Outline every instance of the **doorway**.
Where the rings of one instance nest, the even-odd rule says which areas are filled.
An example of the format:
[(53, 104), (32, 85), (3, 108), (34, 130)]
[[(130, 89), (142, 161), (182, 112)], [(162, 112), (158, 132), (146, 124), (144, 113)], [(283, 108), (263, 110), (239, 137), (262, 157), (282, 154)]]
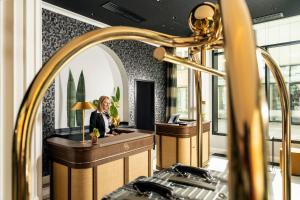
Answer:
[(136, 85), (135, 90), (136, 88), (135, 99), (135, 104), (136, 102), (135, 110), (136, 118), (135, 116), (136, 128), (139, 129), (154, 131), (154, 125), (155, 127), (154, 120), (154, 90), (154, 81), (136, 80), (135, 85)]

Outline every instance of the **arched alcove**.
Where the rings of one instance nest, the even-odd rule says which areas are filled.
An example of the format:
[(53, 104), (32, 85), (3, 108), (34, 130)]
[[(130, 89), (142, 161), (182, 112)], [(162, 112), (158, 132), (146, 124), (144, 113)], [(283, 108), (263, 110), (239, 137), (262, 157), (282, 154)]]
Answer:
[[(55, 80), (55, 129), (67, 128), (67, 89), (69, 74), (71, 71), (75, 84), (75, 89), (77, 87), (80, 74), (83, 72), (85, 83), (85, 89), (86, 101), (92, 101), (99, 98), (102, 95), (110, 96), (114, 95), (115, 88), (119, 86), (121, 93), (120, 105), (119, 112), (121, 121), (128, 121), (128, 78), (124, 67), (119, 57), (108, 47), (102, 44), (90, 48), (84, 51), (69, 62), (61, 71)], [(85, 125), (89, 125), (89, 117), (92, 110), (86, 110)]]

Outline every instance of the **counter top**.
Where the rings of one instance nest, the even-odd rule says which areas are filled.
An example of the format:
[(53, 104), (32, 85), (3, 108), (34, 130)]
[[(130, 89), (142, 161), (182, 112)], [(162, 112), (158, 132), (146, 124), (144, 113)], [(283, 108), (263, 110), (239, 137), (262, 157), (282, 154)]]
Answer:
[[(196, 125), (182, 125), (166, 123), (156, 123), (156, 134), (158, 135), (162, 135), (174, 137), (189, 137), (197, 135), (197, 132)], [(209, 131), (210, 129), (210, 121), (208, 121), (202, 123), (202, 131), (203, 133)]]
[(47, 143), (50, 155), (53, 160), (57, 161), (75, 168), (83, 168), (88, 166), (97, 165), (100, 163), (103, 163), (113, 159), (117, 159), (123, 156), (131, 154), (137, 151), (145, 151), (145, 149), (151, 149), (153, 146), (153, 142), (154, 132), (150, 131), (141, 130), (135, 129), (125, 129), (129, 132), (129, 130), (134, 132), (127, 133), (122, 133), (118, 135), (103, 138), (99, 138), (98, 144), (92, 144), (90, 140), (86, 140), (86, 143), (81, 143), (80, 141), (76, 141), (58, 137), (55, 137), (47, 139)]

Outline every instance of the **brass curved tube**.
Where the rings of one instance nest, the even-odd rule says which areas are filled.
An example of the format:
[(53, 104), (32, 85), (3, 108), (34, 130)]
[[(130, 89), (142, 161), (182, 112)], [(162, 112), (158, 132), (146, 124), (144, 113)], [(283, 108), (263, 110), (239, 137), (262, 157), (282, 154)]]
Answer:
[(83, 35), (71, 41), (61, 49), (47, 62), (36, 76), (25, 95), (19, 111), (15, 128), (13, 146), (13, 199), (30, 199), (30, 192), (31, 190), (29, 180), (31, 179), (29, 171), (30, 167), (30, 151), (31, 137), (34, 121), (38, 107), (47, 89), (64, 65), (72, 58), (84, 50), (94, 45), (107, 41), (125, 39), (131, 40), (146, 41), (161, 45), (172, 47), (188, 47), (197, 46), (213, 42), (217, 38), (207, 37), (190, 37), (182, 38), (147, 30), (127, 27), (112, 27), (110, 28), (96, 30)]
[(283, 76), (280, 70), (280, 68), (275, 61), (270, 55), (268, 52), (260, 48), (259, 49), (268, 67), (272, 73), (276, 81), (277, 85), (278, 93), (280, 98), (282, 115), (282, 138), (283, 158), (282, 166), (283, 166), (282, 172), (283, 176), (282, 180), (283, 194), (282, 192), (283, 198), (284, 200), (288, 200), (291, 199), (291, 174), (290, 157), (291, 135), (291, 130), (290, 126), (291, 124), (290, 119), (291, 121), (290, 104), (289, 95), (287, 90)]
[(250, 15), (245, 1), (237, 0), (231, 0), (229, 4), (228, 1), (221, 0), (222, 21), (224, 28), (224, 48), (226, 63), (226, 70), (227, 98), (228, 102), (227, 113), (228, 136), (229, 190), (229, 199), (235, 200), (248, 199), (267, 199), (267, 171), (266, 167), (264, 134), (265, 130), (265, 123), (262, 113), (263, 107), (266, 103), (260, 94), (260, 84), (256, 54), (256, 49)]
[[(258, 47), (268, 67), (271, 71), (273, 75), (276, 82), (281, 104), (282, 116), (282, 135), (283, 141), (282, 139), (283, 153), (283, 177), (282, 181), (283, 191), (283, 199), (287, 200), (291, 199), (291, 180), (290, 157), (290, 146), (291, 142), (290, 125), (290, 105), (289, 96), (287, 90), (282, 73), (281, 73), (280, 68), (276, 63), (274, 59), (270, 56), (268, 52)], [(215, 76), (226, 78), (226, 73), (219, 71), (209, 67), (204, 66), (177, 56), (171, 55), (166, 49), (162, 47), (157, 47), (154, 52), (153, 55), (157, 60), (169, 62), (185, 66), (194, 70), (205, 72)], [(223, 48), (223, 41), (218, 41), (218, 47)]]
[[(264, 157), (263, 122), (261, 111), (262, 103), (257, 92), (259, 89), (259, 83), (254, 43), (250, 21), (247, 11), (245, 2), (241, 0), (231, 0), (230, 3), (221, 0), (221, 6), (223, 19), (225, 40), (225, 55), (228, 65), (226, 68), (228, 76), (227, 76), (229, 111), (228, 115), (229, 139), (229, 163), (230, 167), (229, 184), (230, 199), (266, 199), (267, 195), (266, 188), (266, 165)], [(205, 37), (198, 35), (191, 37), (182, 38), (159, 33), (143, 29), (124, 27), (115, 27), (92, 31), (73, 40), (66, 45), (55, 54), (44, 66), (36, 76), (26, 93), (19, 111), (14, 134), (13, 155), (13, 199), (31, 199), (30, 170), (30, 154), (32, 130), (37, 110), (40, 103), (47, 89), (64, 65), (72, 58), (84, 50), (96, 44), (107, 41), (123, 39), (145, 41), (169, 47), (198, 47), (215, 43), (221, 35), (221, 18), (216, 20), (217, 25), (214, 34)], [(247, 43), (247, 52), (243, 51), (245, 47)], [(234, 30), (238, 27), (239, 31)]]
[(155, 49), (153, 53), (153, 57), (160, 61), (164, 61), (169, 62), (175, 64), (179, 64), (192, 69), (195, 70), (209, 73), (209, 74), (225, 78), (226, 76), (227, 75), (223, 72), (217, 70), (210, 67), (207, 67), (203, 65), (197, 63), (193, 61), (190, 61), (180, 57), (173, 55), (166, 51), (166, 49), (162, 47), (159, 47)]

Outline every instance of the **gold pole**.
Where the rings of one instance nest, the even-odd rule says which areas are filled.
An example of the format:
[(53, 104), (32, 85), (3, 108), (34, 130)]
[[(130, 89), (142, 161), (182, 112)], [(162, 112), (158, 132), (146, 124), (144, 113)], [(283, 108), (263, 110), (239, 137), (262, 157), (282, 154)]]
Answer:
[(221, 0), (222, 21), (224, 28), (224, 50), (226, 62), (227, 88), (227, 100), (228, 104), (227, 111), (228, 152), (229, 174), (228, 179), (229, 185), (229, 199), (235, 200), (258, 199), (268, 199), (267, 184), (267, 169), (265, 155), (265, 126), (266, 122), (262, 114), (263, 107), (267, 104), (262, 98), (260, 91), (260, 83), (257, 64), (256, 53), (256, 49), (250, 15), (245, 1), (241, 0), (230, 0), (230, 4), (227, 0)]
[(84, 121), (85, 117), (84, 119), (85, 115), (84, 108), (82, 111), (82, 143), (85, 143), (85, 132), (84, 128), (85, 130), (84, 125)]
[[(201, 71), (197, 70), (194, 71), (195, 83), (196, 105), (196, 125), (197, 137), (197, 158), (198, 156), (197, 163), (198, 167), (203, 167), (203, 157), (202, 159), (203, 151), (203, 147), (202, 143), (203, 139), (202, 132), (202, 114), (201, 116), (202, 110), (202, 80)], [(189, 53), (193, 62), (197, 63), (201, 62), (202, 66), (203, 64), (202, 53), (202, 49), (200, 50), (201, 52), (201, 61), (199, 58), (199, 50), (193, 48), (189, 48)]]
[(216, 41), (221, 33), (221, 22), (218, 18), (216, 28), (216, 34), (203, 37), (201, 36), (181, 37), (169, 35), (143, 29), (127, 27), (113, 27), (94, 30), (72, 40), (53, 55), (34, 78), (28, 89), (20, 106), (15, 127), (13, 143), (13, 186), (13, 199), (31, 199), (32, 186), (30, 181), (31, 179), (30, 167), (31, 147), (31, 140), (32, 130), (38, 107), (46, 91), (65, 64), (69, 62), (74, 57), (83, 51), (97, 44), (107, 41), (119, 40), (124, 39), (151, 42), (155, 44), (171, 47), (189, 47), (196, 46)]
[[(226, 68), (228, 76), (227, 78), (228, 92), (228, 110), (229, 156), (229, 163), (230, 167), (229, 178), (229, 191), (231, 199), (266, 199), (267, 195), (266, 174), (264, 154), (263, 132), (264, 132), (261, 111), (261, 102), (258, 95), (259, 85), (256, 59), (254, 53), (254, 43), (250, 21), (247, 11), (245, 2), (241, 0), (231, 0), (230, 3), (221, 0), (221, 5), (224, 25), (225, 57), (228, 62)], [(31, 199), (32, 186), (30, 181), (31, 177), (30, 171), (31, 141), (32, 130), (37, 110), (40, 103), (47, 89), (60, 71), (67, 62), (82, 51), (90, 47), (103, 42), (108, 41), (124, 39), (144, 41), (166, 46), (171, 47), (193, 47), (213, 44), (221, 37), (222, 31), (221, 19), (218, 6), (211, 6), (217, 14), (210, 18), (210, 22), (214, 22), (213, 27), (203, 30), (204, 36), (199, 30), (195, 36), (182, 38), (143, 29), (124, 27), (114, 27), (103, 29), (93, 31), (76, 38), (63, 47), (47, 62), (36, 76), (26, 92), (18, 114), (14, 133), (13, 156), (13, 199)], [(205, 22), (206, 20), (198, 20), (195, 16), (189, 15), (193, 17), (192, 26), (196, 31), (200, 22)]]
[[(260, 49), (262, 55), (266, 62), (267, 66), (271, 71), (276, 81), (279, 95), (281, 103), (282, 115), (282, 130), (283, 162), (283, 177), (282, 181), (283, 193), (283, 199), (289, 200), (291, 197), (291, 186), (290, 151), (290, 146), (291, 141), (290, 132), (290, 105), (289, 97), (283, 76), (281, 73), (280, 68), (272, 58), (266, 50)], [(171, 62), (171, 63), (183, 65), (192, 69), (209, 73), (216, 76), (225, 78), (226, 74), (224, 73), (199, 64), (195, 62), (188, 61), (183, 58), (172, 55), (168, 52), (162, 47), (158, 47), (160, 48), (156, 48), (153, 54), (156, 59), (162, 61)], [(223, 47), (223, 43), (219, 43), (219, 47)]]
[(259, 49), (268, 67), (272, 73), (277, 83), (278, 95), (279, 93), (281, 103), (282, 119), (282, 145), (283, 149), (282, 174), (283, 174), (282, 183), (283, 191), (282, 196), (284, 200), (290, 200), (291, 198), (291, 167), (290, 163), (291, 159), (290, 156), (291, 136), (291, 132), (290, 134), (291, 129), (290, 126), (291, 122), (290, 103), (288, 91), (282, 74), (280, 70), (280, 67), (270, 55), (268, 52), (260, 48)]
[[(197, 132), (197, 142), (198, 152), (197, 150), (198, 158), (198, 167), (203, 167), (203, 142), (202, 125), (203, 121), (202, 116), (202, 75), (200, 70), (194, 71), (195, 75), (195, 80), (196, 100), (196, 111), (197, 118), (196, 116), (197, 124), (197, 128), (196, 126)], [(195, 48), (189, 48), (189, 52), (191, 56), (193, 62), (198, 63), (196, 64), (201, 63), (202, 67), (206, 65), (206, 47), (202, 46), (200, 50)], [(199, 53), (201, 53), (201, 57), (199, 59)]]
[[(197, 100), (197, 104), (199, 104), (199, 110), (197, 110), (199, 119), (200, 119), (199, 121), (198, 132), (200, 137), (198, 142), (200, 146), (199, 151), (200, 149), (199, 153), (200, 167), (203, 167), (203, 132), (202, 125), (203, 127), (202, 110), (202, 74), (199, 70), (199, 88), (200, 86), (199, 93), (200, 91), (199, 99), (199, 103)], [(201, 48), (201, 65), (205, 66), (206, 64), (206, 48), (207, 47), (203, 46)]]
[(197, 136), (198, 142), (197, 140), (198, 152), (198, 167), (203, 167), (203, 144), (202, 125), (202, 114), (201, 116), (202, 110), (202, 75), (200, 71), (196, 71), (195, 73), (195, 77), (196, 87), (195, 86), (196, 92), (196, 97), (197, 119)]
[(195, 62), (196, 61), (190, 61), (185, 59), (171, 54), (163, 47), (159, 47), (154, 50), (153, 55), (154, 58), (160, 61), (164, 61), (169, 62), (175, 64), (182, 65), (191, 69), (203, 72), (209, 73), (209, 74), (225, 78), (226, 77), (226, 73), (217, 70), (212, 68), (213, 67), (208, 67)]

